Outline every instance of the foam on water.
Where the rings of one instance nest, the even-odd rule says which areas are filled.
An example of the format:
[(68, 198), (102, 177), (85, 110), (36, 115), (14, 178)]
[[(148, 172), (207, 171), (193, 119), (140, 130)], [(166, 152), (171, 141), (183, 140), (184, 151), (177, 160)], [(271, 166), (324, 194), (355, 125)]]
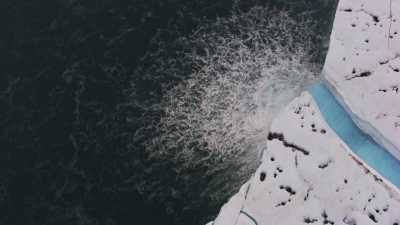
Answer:
[(149, 141), (148, 146), (155, 158), (167, 158), (179, 163), (179, 170), (194, 168), (199, 164), (208, 165), (210, 169), (229, 168), (232, 163), (237, 170), (228, 171), (231, 178), (226, 182), (219, 175), (226, 177), (226, 173), (221, 173), (213, 178), (218, 184), (217, 189), (230, 192), (248, 177), (258, 164), (257, 156), (264, 147), (271, 120), (278, 111), (309, 84), (317, 79), (320, 65), (309, 63), (311, 44), (311, 21), (305, 19), (296, 21), (285, 12), (269, 10), (265, 8), (255, 7), (246, 13), (234, 14), (231, 18), (221, 19), (210, 25), (204, 25), (191, 35), (181, 39), (193, 48), (184, 53), (188, 60), (192, 60), (194, 69), (182, 82), (166, 91), (162, 104), (164, 115), (157, 126), (161, 134)]
[[(291, 17), (288, 12), (261, 7), (254, 7), (247, 12), (233, 12), (232, 16), (218, 19), (211, 23), (204, 23), (190, 35), (181, 37), (175, 42), (161, 44), (154, 39), (156, 49), (147, 55), (146, 62), (153, 62), (145, 69), (139, 70), (138, 74), (151, 80), (159, 80), (164, 86), (161, 100), (146, 99), (145, 103), (136, 104), (145, 109), (143, 119), (145, 126), (136, 132), (136, 140), (146, 139), (144, 144), (146, 153), (156, 164), (168, 162), (168, 169), (176, 173), (177, 177), (165, 177), (150, 166), (146, 171), (153, 177), (136, 183), (142, 194), (163, 203), (171, 214), (178, 214), (182, 217), (190, 215), (184, 212), (192, 210), (195, 217), (201, 217), (200, 213), (210, 216), (215, 215), (221, 204), (247, 180), (259, 164), (259, 155), (265, 146), (271, 121), (280, 109), (319, 77), (321, 65), (310, 60), (315, 52), (320, 53), (319, 45), (314, 41), (318, 39), (312, 19), (306, 16)], [(184, 205), (183, 212), (177, 213), (176, 201)], [(178, 49), (173, 54), (165, 53), (165, 49)], [(153, 119), (156, 115), (163, 115), (158, 119)], [(135, 83), (135, 90), (141, 90)]]

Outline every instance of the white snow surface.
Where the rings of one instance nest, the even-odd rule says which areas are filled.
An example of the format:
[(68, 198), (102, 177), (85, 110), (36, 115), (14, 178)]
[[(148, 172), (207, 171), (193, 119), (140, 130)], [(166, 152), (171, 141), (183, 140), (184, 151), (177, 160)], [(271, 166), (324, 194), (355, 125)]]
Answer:
[(350, 114), (358, 126), (378, 143), (383, 146), (394, 156), (400, 160), (400, 0), (341, 0), (338, 6), (331, 36), (330, 45), (323, 71), (324, 77), (338, 99)]
[(323, 118), (310, 94), (305, 92), (286, 107), (284, 111), (273, 121), (266, 148), (263, 153), (261, 165), (254, 175), (228, 203), (223, 206), (218, 216), (212, 224), (217, 225), (248, 225), (259, 224), (271, 225), (314, 224), (323, 224), (374, 225), (379, 224), (392, 225), (400, 223), (400, 191), (371, 169), (355, 156), (327, 124)]

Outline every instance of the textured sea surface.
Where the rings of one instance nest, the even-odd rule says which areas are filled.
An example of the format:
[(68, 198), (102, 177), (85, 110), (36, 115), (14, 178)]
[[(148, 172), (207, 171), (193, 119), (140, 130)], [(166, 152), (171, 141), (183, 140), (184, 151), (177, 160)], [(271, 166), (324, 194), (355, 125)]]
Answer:
[(217, 214), (219, 208), (255, 170), (259, 162), (259, 153), (264, 148), (271, 119), (281, 108), (310, 84), (318, 79), (326, 51), (330, 28), (336, 4), (335, 0), (245, 1), (216, 0), (208, 1), (168, 0), (164, 1), (124, 0), (113, 1), (45, 0), (38, 2), (5, 0), (1, 2), (0, 22), (2, 29), (0, 40), (0, 202), (0, 224), (89, 224), (123, 225), (128, 224), (203, 224)]

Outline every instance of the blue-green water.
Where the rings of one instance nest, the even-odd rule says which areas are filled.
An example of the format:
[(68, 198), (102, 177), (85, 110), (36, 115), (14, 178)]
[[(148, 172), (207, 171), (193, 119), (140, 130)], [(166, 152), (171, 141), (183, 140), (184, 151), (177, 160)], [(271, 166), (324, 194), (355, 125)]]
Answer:
[(313, 97), (316, 101), (323, 116), (329, 125), (336, 133), (348, 146), (353, 152), (371, 167), (393, 184), (398, 187), (400, 187), (400, 176), (398, 172), (400, 169), (400, 162), (384, 148), (376, 143), (372, 138), (359, 129), (350, 116), (335, 98), (326, 85), (321, 83), (310, 86), (309, 90)]
[(202, 224), (217, 214), (219, 207), (257, 167), (257, 155), (262, 149), (269, 122), (275, 112), (313, 80), (317, 79), (326, 49), (326, 45), (336, 1), (228, 1), (184, 1), (176, 0), (158, 1), (124, 0), (113, 1), (45, 0), (38, 2), (5, 0), (0, 3), (5, 12), (0, 14), (2, 33), (0, 40), (1, 67), (0, 86), (0, 122), (1, 126), (0, 177), (0, 224)]

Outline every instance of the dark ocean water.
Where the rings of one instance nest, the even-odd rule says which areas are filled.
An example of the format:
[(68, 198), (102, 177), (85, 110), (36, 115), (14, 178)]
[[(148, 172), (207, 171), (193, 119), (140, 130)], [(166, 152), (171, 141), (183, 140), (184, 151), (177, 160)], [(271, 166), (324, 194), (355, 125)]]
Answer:
[(336, 4), (336, 0), (245, 0), (167, 0), (163, 1), (141, 0), (100, 0), (94, 1), (64, 0), (18, 1), (3, 0), (0, 4), (0, 58), (0, 224), (10, 225), (51, 224), (113, 225), (138, 224), (154, 225), (183, 224), (203, 224), (215, 216), (222, 205), (250, 176), (258, 164), (257, 157), (263, 146), (268, 124), (276, 111), (311, 82), (317, 79), (327, 48), (327, 42)]

